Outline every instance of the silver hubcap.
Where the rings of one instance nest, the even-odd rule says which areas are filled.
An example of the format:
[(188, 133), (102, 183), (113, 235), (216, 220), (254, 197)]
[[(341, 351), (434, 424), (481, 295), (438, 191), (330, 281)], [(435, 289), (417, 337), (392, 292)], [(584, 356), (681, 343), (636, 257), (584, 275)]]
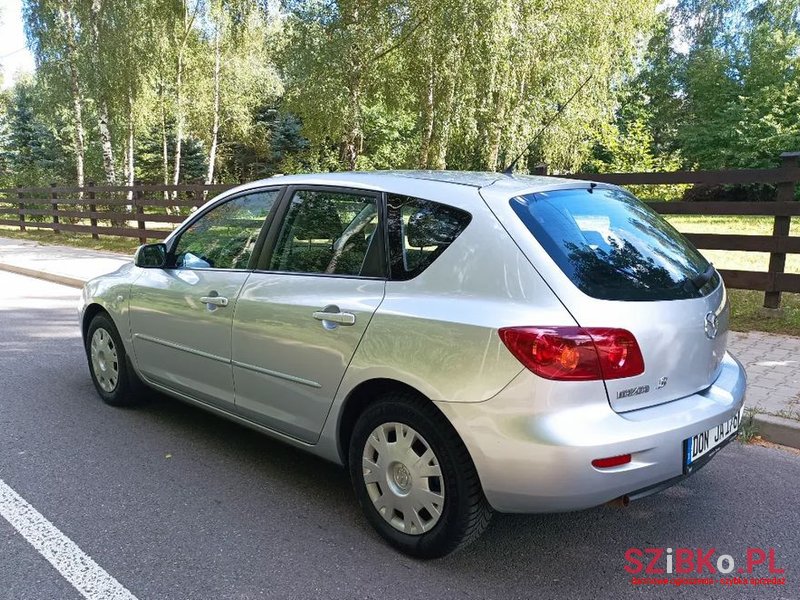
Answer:
[(362, 460), (364, 481), (371, 501), (383, 518), (396, 529), (409, 535), (419, 535), (431, 529), (440, 519), (444, 505), (444, 483), (438, 459), (425, 439), (411, 427), (405, 424), (392, 422), (383, 424), (375, 428), (366, 441)]
[(117, 351), (113, 339), (107, 330), (98, 327), (93, 334), (91, 341), (90, 349), (92, 368), (97, 381), (102, 390), (110, 393), (115, 389), (118, 381), (119, 368)]

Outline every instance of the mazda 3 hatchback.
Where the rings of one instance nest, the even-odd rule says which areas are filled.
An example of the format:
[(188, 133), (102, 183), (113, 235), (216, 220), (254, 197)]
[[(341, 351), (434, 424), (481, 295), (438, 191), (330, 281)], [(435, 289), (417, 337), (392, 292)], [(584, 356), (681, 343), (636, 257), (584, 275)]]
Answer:
[(144, 397), (142, 384), (199, 406), (347, 467), (365, 517), (390, 544), (416, 557), (440, 557), (478, 538), (493, 512), (571, 511), (652, 494), (693, 473), (735, 436), (742, 413), (746, 373), (726, 349), (730, 305), (720, 276), (688, 241), (647, 206), (619, 187), (574, 180), (486, 173), (434, 172), (370, 172), (276, 177), (232, 189), (199, 208), (162, 243), (141, 246), (131, 264), (86, 284), (79, 316), (91, 375), (100, 397), (111, 405), (132, 405)]

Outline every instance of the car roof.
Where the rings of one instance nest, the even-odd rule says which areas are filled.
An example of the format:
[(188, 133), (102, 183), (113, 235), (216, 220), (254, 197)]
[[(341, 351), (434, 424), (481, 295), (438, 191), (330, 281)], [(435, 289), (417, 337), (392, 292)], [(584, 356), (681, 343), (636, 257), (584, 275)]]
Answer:
[(450, 170), (389, 170), (385, 171), (353, 171), (277, 176), (243, 185), (239, 190), (267, 185), (327, 185), (358, 187), (383, 190), (393, 188), (399, 193), (413, 193), (413, 181), (426, 182), (434, 182), (464, 186), (480, 189), (492, 187), (492, 191), (507, 195), (512, 195), (519, 192), (532, 192), (562, 187), (571, 187), (580, 182), (576, 180), (543, 176), (515, 174), (511, 175), (497, 172), (458, 171)]

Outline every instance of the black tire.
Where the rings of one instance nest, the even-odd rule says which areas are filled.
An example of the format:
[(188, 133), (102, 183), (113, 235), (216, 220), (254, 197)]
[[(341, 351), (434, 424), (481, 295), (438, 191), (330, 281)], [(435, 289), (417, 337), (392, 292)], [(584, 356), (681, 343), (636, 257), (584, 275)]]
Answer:
[[(412, 393), (398, 391), (388, 393), (367, 407), (357, 420), (350, 440), (348, 461), (351, 478), (357, 499), (370, 523), (387, 542), (404, 553), (419, 558), (434, 558), (441, 557), (463, 548), (477, 539), (489, 524), (493, 512), (485, 498), (474, 464), (466, 448), (453, 427), (431, 402)], [(438, 460), (444, 492), (444, 500), (441, 515), (431, 529), (420, 534), (410, 535), (392, 526), (381, 514), (371, 500), (365, 481), (362, 460), (368, 438), (378, 426), (389, 423), (398, 423), (408, 425), (423, 437)]]
[[(85, 342), (85, 348), (90, 374), (96, 390), (103, 401), (111, 406), (124, 407), (133, 406), (142, 403), (142, 385), (130, 364), (118, 331), (110, 316), (106, 313), (98, 313), (91, 321), (87, 331)], [(116, 360), (108, 359), (109, 366), (116, 369), (116, 378), (112, 387), (106, 374), (96, 374), (92, 356), (92, 341), (97, 330), (102, 330), (111, 338), (107, 342), (105, 337), (101, 335), (102, 339), (116, 352)]]

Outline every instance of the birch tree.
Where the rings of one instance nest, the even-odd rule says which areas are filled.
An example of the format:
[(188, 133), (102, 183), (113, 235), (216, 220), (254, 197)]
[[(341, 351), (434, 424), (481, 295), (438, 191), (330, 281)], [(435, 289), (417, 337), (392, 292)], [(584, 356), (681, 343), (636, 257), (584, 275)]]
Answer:
[(180, 13), (182, 18), (175, 26), (172, 33), (176, 59), (175, 64), (174, 94), (175, 108), (175, 133), (176, 139), (173, 163), (172, 184), (176, 185), (180, 182), (181, 162), (185, 122), (184, 91), (184, 73), (186, 66), (187, 48), (201, 5), (201, 0), (190, 2), (186, 0), (181, 0)]
[(58, 88), (63, 70), (68, 72), (69, 92), (73, 132), (73, 153), (76, 183), (80, 186), (84, 186), (85, 176), (85, 146), (83, 110), (84, 100), (81, 85), (81, 73), (79, 69), (78, 38), (73, 0), (27, 0), (23, 6), (26, 35), (33, 51), (40, 77), (51, 80)]

